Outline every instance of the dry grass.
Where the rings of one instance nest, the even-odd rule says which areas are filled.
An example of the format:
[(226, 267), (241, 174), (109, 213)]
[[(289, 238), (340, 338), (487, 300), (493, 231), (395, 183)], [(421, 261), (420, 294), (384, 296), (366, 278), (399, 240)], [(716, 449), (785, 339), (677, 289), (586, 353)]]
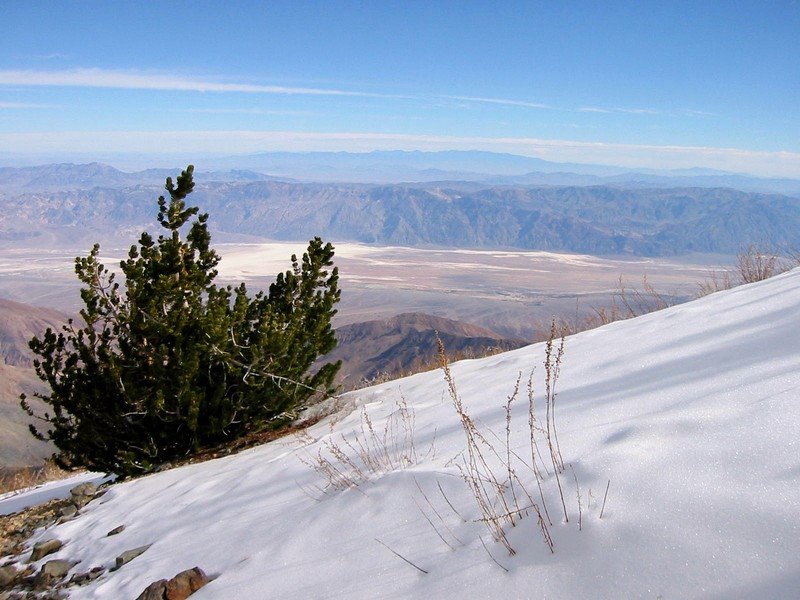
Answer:
[[(556, 422), (556, 391), (564, 354), (564, 337), (558, 335), (558, 326), (553, 321), (545, 348), (544, 368), (545, 372), (545, 420), (542, 424), (537, 417), (532, 372), (528, 380), (527, 441), (529, 445), (530, 464), (517, 453), (512, 439), (513, 423), (513, 407), (520, 395), (522, 376), (521, 372), (505, 405), (505, 436), (500, 436), (488, 431), (482, 432), (467, 411), (461, 398), (442, 343), (440, 342), (440, 366), (443, 372), (450, 398), (459, 417), (466, 440), (465, 448), (455, 462), (478, 507), (481, 516), (478, 520), (485, 524), (494, 539), (505, 547), (511, 556), (516, 553), (508, 538), (507, 529), (515, 526), (527, 515), (534, 515), (543, 541), (550, 551), (554, 552), (554, 542), (550, 530), (553, 525), (544, 487), (555, 482), (565, 523), (570, 521), (561, 480), (565, 466), (559, 443)], [(579, 525), (582, 526), (582, 509), (579, 502)], [(535, 484), (538, 493), (534, 496), (531, 492)], [(539, 448), (545, 448), (544, 455)], [(490, 441), (490, 436), (497, 441)]]
[[(577, 304), (574, 316), (567, 316), (555, 317), (554, 321), (559, 335), (570, 335), (602, 326), (617, 321), (636, 317), (670, 307), (678, 303), (677, 297), (658, 291), (644, 275), (640, 287), (629, 285), (621, 275), (617, 281), (616, 289), (612, 295), (610, 303), (606, 306), (594, 306), (588, 314), (581, 316)], [(540, 323), (536, 326), (540, 333), (535, 341), (547, 341), (551, 336), (550, 330), (552, 323)]]
[[(376, 429), (367, 408), (362, 408), (359, 429), (347, 435), (342, 435), (324, 441), (315, 455), (310, 454), (300, 460), (319, 474), (326, 483), (318, 490), (326, 494), (330, 490), (339, 491), (350, 488), (355, 488), (371, 478), (392, 471), (404, 469), (419, 462), (419, 457), (414, 438), (415, 412), (402, 397), (396, 404), (395, 409), (387, 418), (383, 429)], [(429, 455), (435, 451), (433, 443), (424, 456)]]
[(704, 281), (698, 283), (697, 298), (719, 291), (730, 289), (736, 286), (761, 281), (782, 273), (800, 265), (800, 253), (794, 249), (779, 250), (768, 244), (751, 244), (741, 249), (737, 255), (735, 263), (731, 269), (723, 271), (712, 271)]
[(21, 490), (36, 486), (51, 481), (63, 479), (73, 474), (60, 468), (51, 460), (47, 460), (41, 467), (30, 467), (19, 469), (4, 469), (0, 470), (0, 494)]

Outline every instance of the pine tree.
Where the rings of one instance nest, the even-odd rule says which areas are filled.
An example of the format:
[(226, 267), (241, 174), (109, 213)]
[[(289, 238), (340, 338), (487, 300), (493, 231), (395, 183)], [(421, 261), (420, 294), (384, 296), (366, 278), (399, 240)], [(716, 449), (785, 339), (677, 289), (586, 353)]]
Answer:
[[(37, 358), (34, 364), (38, 376), (50, 386), (50, 394), (36, 394), (53, 409), (41, 417), (48, 427), (43, 431), (31, 426), (34, 436), (52, 440), (58, 449), (57, 462), (68, 469), (81, 466), (124, 476), (148, 471), (163, 462), (233, 440), (274, 423), (319, 395), (333, 393), (331, 386), (340, 363), (325, 364), (313, 374), (308, 371), (317, 358), (332, 350), (336, 343), (331, 323), (340, 294), (337, 268), (333, 267), (334, 248), (315, 237), (300, 261), (292, 255), (292, 268), (279, 276), (266, 293), (260, 292), (250, 297), (245, 285), (220, 287), (214, 283), (220, 258), (211, 247), (206, 215), (196, 207), (187, 207), (185, 200), (194, 187), (191, 164), (173, 183), (169, 177), (165, 185), (170, 200), (159, 197), (158, 223), (168, 231), (155, 239), (145, 231), (121, 264), (124, 285), (99, 260), (100, 245), (94, 245), (87, 258), (76, 258), (75, 272), (83, 285), (82, 327), (70, 320), (59, 334), (48, 328), (43, 337), (31, 339), (30, 346)], [(22, 396), (22, 406), (31, 415), (35, 414)], [(194, 216), (184, 240), (180, 234)]]

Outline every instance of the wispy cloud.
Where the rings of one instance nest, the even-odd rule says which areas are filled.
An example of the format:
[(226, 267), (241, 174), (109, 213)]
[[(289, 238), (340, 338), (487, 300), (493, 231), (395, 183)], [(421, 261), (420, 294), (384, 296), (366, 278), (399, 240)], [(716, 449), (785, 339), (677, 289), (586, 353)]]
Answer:
[(455, 100), (471, 102), (494, 104), (499, 105), (540, 109), (552, 109), (553, 107), (545, 104), (519, 100), (510, 99), (462, 96), (441, 96), (444, 98)]
[(28, 55), (29, 58), (37, 60), (43, 60), (47, 61), (52, 60), (65, 60), (71, 58), (69, 54), (54, 52), (55, 53), (40, 54), (36, 54)]
[(0, 70), (0, 86), (43, 86), (105, 88), (208, 92), (228, 92), (285, 95), (347, 96), (372, 97), (396, 97), (386, 95), (347, 90), (264, 85), (244, 83), (215, 81), (210, 79), (174, 76), (160, 73), (148, 73), (90, 68), (65, 70)]
[(4, 102), (0, 101), (0, 109), (45, 109), (60, 108), (56, 105), (44, 104), (33, 103), (15, 102)]
[(800, 153), (784, 151), (758, 151), (742, 149), (693, 146), (668, 146), (512, 137), (449, 136), (351, 132), (308, 132), (231, 130), (227, 131), (139, 131), (0, 133), (0, 151), (19, 153), (20, 147), (29, 152), (68, 153), (93, 153), (102, 152), (168, 154), (233, 154), (263, 151), (339, 151), (366, 152), (374, 150), (484, 150), (540, 157), (551, 161), (605, 164), (633, 168), (674, 168), (705, 167), (767, 176), (800, 177)]
[(577, 111), (581, 112), (598, 113), (612, 113), (613, 111), (609, 109), (602, 108), (596, 107), (582, 107)]
[(318, 114), (309, 111), (277, 110), (254, 108), (190, 108), (183, 111), (184, 112), (200, 114), (222, 114), (245, 115), (265, 115), (288, 116), (312, 116)]
[(688, 116), (703, 117), (719, 117), (719, 114), (711, 112), (698, 110), (688, 109), (683, 109), (679, 111), (680, 113)]
[(614, 108), (589, 106), (579, 108), (578, 112), (594, 113), (615, 114), (652, 115), (680, 116), (703, 117), (718, 117), (719, 115), (715, 113), (705, 111), (689, 109), (663, 110), (644, 108)]
[(580, 107), (577, 112), (602, 113), (620, 113), (625, 114), (648, 115), (656, 115), (665, 114), (664, 111), (644, 108), (617, 108), (595, 107)]

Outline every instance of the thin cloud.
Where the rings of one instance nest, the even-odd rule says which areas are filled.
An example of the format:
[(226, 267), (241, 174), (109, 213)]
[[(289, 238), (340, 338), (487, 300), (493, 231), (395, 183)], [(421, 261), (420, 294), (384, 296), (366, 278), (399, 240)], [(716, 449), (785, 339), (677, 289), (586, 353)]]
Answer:
[(0, 102), (0, 109), (45, 109), (60, 108), (55, 105), (43, 104), (31, 103), (9, 102)]
[(309, 116), (318, 114), (306, 111), (280, 110), (276, 110), (253, 108), (192, 108), (182, 111), (197, 114), (229, 114), (252, 115), (266, 115), (289, 116)]
[(655, 115), (666, 114), (662, 111), (653, 109), (639, 108), (615, 108), (593, 107), (583, 107), (578, 109), (578, 112), (601, 113), (606, 113), (611, 114), (616, 113), (644, 115)]
[(680, 113), (688, 116), (705, 117), (719, 117), (720, 115), (716, 113), (705, 111), (689, 109), (681, 109)]
[(540, 109), (552, 109), (553, 107), (545, 104), (519, 100), (495, 98), (476, 97), (466, 96), (442, 96), (445, 98), (462, 101), (484, 103), (494, 104), (508, 106), (522, 107)]
[(616, 108), (594, 107), (590, 106), (578, 108), (578, 112), (613, 114), (656, 115), (677, 116), (704, 117), (719, 117), (718, 114), (706, 111), (687, 109), (682, 109), (671, 111), (666, 111), (654, 109), (640, 108)]
[(280, 86), (222, 82), (198, 78), (174, 76), (157, 73), (147, 73), (89, 68), (54, 71), (26, 70), (0, 70), (0, 85), (27, 86), (76, 87), (205, 92), (228, 92), (285, 95), (345, 96), (368, 97), (397, 97), (386, 95), (346, 90)]

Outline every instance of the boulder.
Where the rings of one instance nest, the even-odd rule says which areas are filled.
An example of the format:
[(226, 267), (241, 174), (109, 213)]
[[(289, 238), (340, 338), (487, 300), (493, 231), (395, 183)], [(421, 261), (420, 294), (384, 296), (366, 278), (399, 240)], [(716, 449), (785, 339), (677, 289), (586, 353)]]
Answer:
[(138, 596), (136, 600), (165, 600), (166, 588), (167, 580), (163, 579), (152, 583)]
[(118, 569), (129, 562), (142, 554), (149, 549), (152, 544), (147, 545), (132, 549), (124, 552), (116, 558), (114, 570)]
[(71, 561), (59, 559), (55, 559), (46, 562), (41, 568), (41, 572), (48, 576), (55, 578), (63, 578), (76, 563)]
[(57, 551), (64, 545), (59, 539), (49, 539), (51, 540), (42, 541), (34, 544), (29, 562), (34, 562), (42, 558), (47, 555)]
[(186, 570), (178, 574), (167, 582), (166, 587), (166, 600), (184, 600), (209, 582), (208, 576), (198, 567)]
[(184, 600), (209, 582), (208, 576), (198, 566), (181, 572), (169, 580), (164, 579), (153, 582), (138, 596), (136, 600)]
[(6, 566), (0, 567), (0, 588), (7, 586), (15, 580), (17, 576), (17, 569), (12, 566), (8, 565)]
[(97, 493), (97, 486), (94, 484), (89, 482), (85, 482), (74, 487), (70, 490), (71, 500), (77, 509), (81, 509), (93, 499)]

